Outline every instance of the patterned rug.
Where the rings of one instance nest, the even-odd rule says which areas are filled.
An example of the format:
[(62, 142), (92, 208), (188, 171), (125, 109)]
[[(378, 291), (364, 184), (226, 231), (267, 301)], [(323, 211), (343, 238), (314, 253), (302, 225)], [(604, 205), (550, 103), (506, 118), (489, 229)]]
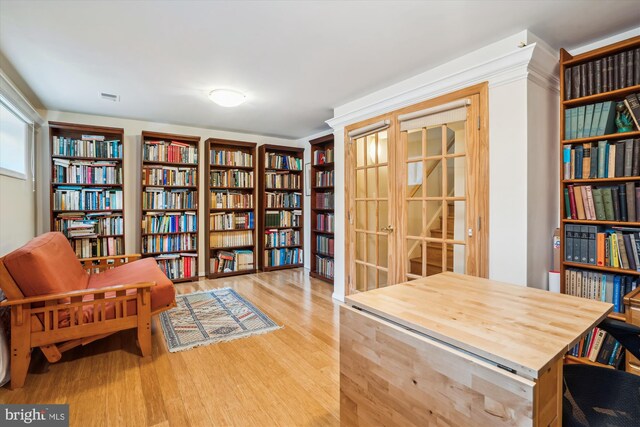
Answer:
[(221, 342), (269, 332), (280, 328), (262, 312), (243, 298), (231, 288), (223, 288), (200, 292), (176, 296), (177, 307), (164, 312), (159, 315), (165, 339), (170, 352), (175, 352), (213, 343)]

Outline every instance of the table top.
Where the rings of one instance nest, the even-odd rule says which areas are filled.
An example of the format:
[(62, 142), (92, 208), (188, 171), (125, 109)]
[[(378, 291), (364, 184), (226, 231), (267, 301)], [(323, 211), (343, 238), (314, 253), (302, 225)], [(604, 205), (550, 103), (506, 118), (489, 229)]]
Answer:
[(346, 296), (347, 304), (364, 310), (508, 368), (523, 376), (538, 378), (544, 370), (571, 348), (587, 332), (605, 318), (613, 308), (612, 304), (464, 275), (447, 272), (388, 287)]

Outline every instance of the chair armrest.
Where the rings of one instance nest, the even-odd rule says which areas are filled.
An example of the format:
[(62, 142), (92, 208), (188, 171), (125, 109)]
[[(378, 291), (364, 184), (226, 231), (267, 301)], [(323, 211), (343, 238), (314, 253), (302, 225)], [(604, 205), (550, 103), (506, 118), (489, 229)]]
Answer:
[(46, 295), (29, 297), (13, 300), (5, 300), (0, 303), (0, 307), (35, 303), (78, 297), (89, 295), (103, 294), (107, 292), (128, 291), (126, 290), (137, 289), (151, 288), (157, 284), (154, 282), (141, 282), (137, 283), (121, 285), (117, 285), (101, 288), (90, 288), (83, 290), (71, 291), (62, 293), (50, 294)]
[(97, 272), (117, 267), (121, 265), (136, 261), (141, 258), (141, 254), (123, 254), (125, 255), (120, 255), (88, 258), (80, 259), (83, 269), (90, 271), (92, 273)]

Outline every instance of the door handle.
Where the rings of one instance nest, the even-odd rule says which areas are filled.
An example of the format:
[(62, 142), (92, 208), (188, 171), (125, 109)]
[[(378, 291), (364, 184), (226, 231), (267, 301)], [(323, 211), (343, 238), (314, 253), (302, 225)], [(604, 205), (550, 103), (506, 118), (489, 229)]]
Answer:
[(389, 233), (392, 233), (394, 231), (394, 227), (391, 225), (386, 226), (388, 227), (384, 227), (380, 230), (382, 231), (385, 231)]

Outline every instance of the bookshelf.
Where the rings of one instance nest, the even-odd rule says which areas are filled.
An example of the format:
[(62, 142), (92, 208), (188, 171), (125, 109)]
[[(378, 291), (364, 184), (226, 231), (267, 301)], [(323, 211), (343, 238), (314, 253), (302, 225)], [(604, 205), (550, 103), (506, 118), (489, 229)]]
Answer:
[(274, 145), (263, 145), (258, 148), (258, 192), (259, 196), (258, 211), (258, 261), (261, 271), (270, 271), (303, 266), (303, 243), (304, 171), (303, 148)]
[(310, 275), (333, 285), (334, 275), (334, 231), (335, 227), (334, 204), (334, 140), (333, 133), (310, 141), (311, 149), (311, 240)]
[(198, 145), (201, 137), (143, 131), (141, 137), (141, 209), (140, 213), (141, 235), (141, 253), (143, 257), (154, 257), (160, 267), (174, 283), (198, 280)]
[(51, 160), (50, 189), (50, 230), (64, 233), (79, 258), (87, 258), (100, 256), (121, 255), (125, 253), (124, 200), (124, 129), (116, 128), (56, 122), (49, 122), (49, 132)]
[[(640, 154), (640, 129), (632, 122), (631, 127), (623, 130), (616, 125), (617, 108), (623, 108), (625, 99), (640, 93), (640, 36), (574, 56), (560, 49), (560, 226), (562, 263), (560, 270), (561, 292), (582, 297), (607, 301), (614, 303), (614, 311), (608, 317), (625, 322), (623, 297), (640, 284)], [(590, 359), (576, 348), (588, 347), (593, 336), (589, 335), (565, 357), (565, 363), (580, 363), (612, 367), (598, 358), (603, 353), (598, 353)]]
[(205, 221), (206, 249), (205, 261), (207, 277), (212, 279), (256, 272), (256, 199), (255, 172), (257, 160), (256, 143), (209, 138), (205, 141), (206, 173), (208, 188), (206, 199), (206, 208), (207, 216)]

